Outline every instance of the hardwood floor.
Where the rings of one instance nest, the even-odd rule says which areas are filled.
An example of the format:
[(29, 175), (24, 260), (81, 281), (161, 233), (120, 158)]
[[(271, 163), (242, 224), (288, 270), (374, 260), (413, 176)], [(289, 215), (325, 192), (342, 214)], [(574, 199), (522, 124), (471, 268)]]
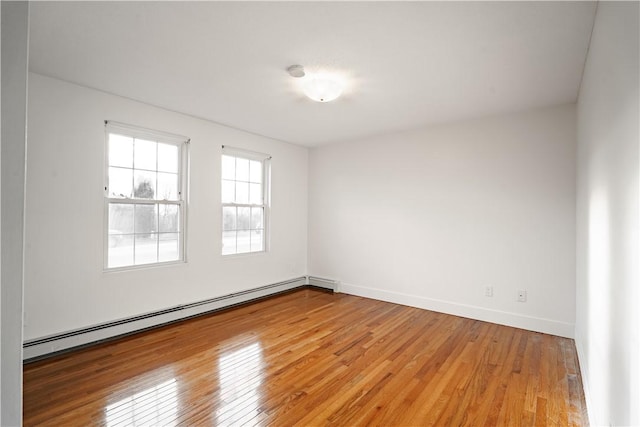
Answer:
[(305, 289), (212, 315), (194, 319), (24, 366), (24, 424), (66, 426), (249, 425), (399, 425), (464, 425), (476, 426), (511, 425), (586, 425), (587, 420), (581, 379), (573, 340), (342, 294), (332, 294)]

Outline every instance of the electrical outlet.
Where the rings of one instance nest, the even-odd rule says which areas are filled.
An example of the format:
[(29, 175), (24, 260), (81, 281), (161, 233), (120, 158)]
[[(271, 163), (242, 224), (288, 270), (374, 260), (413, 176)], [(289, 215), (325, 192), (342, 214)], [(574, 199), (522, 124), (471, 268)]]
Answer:
[(491, 286), (486, 286), (485, 289), (485, 296), (488, 297), (493, 297), (493, 287)]
[(518, 292), (518, 296), (517, 301), (520, 302), (526, 302), (527, 300), (527, 291), (525, 290), (519, 290)]

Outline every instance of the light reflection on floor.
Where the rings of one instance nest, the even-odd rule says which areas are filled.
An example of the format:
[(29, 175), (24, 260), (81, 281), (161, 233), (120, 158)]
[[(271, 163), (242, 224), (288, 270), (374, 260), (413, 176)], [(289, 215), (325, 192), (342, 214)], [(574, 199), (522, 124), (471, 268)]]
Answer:
[(178, 408), (177, 387), (177, 380), (173, 378), (162, 383), (144, 390), (140, 392), (107, 406), (105, 410), (106, 414), (106, 423), (108, 427), (123, 426), (175, 426)]
[(260, 389), (263, 379), (263, 368), (264, 364), (262, 348), (259, 341), (239, 349), (220, 356), (218, 363), (220, 387), (220, 397), (221, 405), (215, 412), (216, 425), (238, 425), (248, 423), (259, 414), (260, 398)]

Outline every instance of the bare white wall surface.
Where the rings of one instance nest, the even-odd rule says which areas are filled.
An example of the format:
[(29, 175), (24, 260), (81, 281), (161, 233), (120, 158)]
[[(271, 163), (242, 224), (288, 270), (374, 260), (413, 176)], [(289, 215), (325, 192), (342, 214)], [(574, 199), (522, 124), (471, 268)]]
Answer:
[[(307, 268), (307, 149), (240, 131), (101, 92), (31, 73), (29, 77), (29, 125), (27, 165), (25, 263), (25, 340), (31, 339), (223, 295), (305, 275)], [(119, 272), (103, 272), (103, 172), (105, 143), (104, 120), (111, 120), (190, 137), (190, 184), (187, 232), (187, 263)], [(222, 144), (271, 154), (271, 212), (269, 252), (222, 258), (221, 253), (220, 155)]]
[[(0, 365), (0, 423), (2, 419), (2, 408), (3, 404), (2, 397), (2, 368)], [(0, 332), (2, 329), (2, 314), (1, 279), (0, 280)], [(2, 51), (1, 46), (1, 35), (0, 38), (0, 81), (1, 79), (1, 64), (2, 66), (1, 55)], [(1, 107), (0, 109), (0, 134), (2, 128), (1, 124), (2, 118)], [(2, 254), (1, 247), (1, 226), (0, 229), (0, 259)], [(1, 33), (1, 19), (2, 15), (1, 11), (2, 9), (0, 6), (0, 35)], [(2, 341), (0, 338), (0, 356), (2, 356)], [(1, 166), (0, 167), (0, 200), (1, 198)], [(0, 135), (0, 164), (1, 164), (1, 142), (2, 140)], [(0, 203), (0, 225), (1, 223), (1, 201)], [(1, 84), (0, 87), (0, 100), (2, 99), (1, 92)], [(0, 264), (0, 277), (1, 275), (1, 262)]]
[[(573, 336), (575, 308), (575, 105), (566, 105), (534, 111), (477, 120), (312, 149), (309, 159), (309, 274), (340, 280), (340, 291), (565, 336)], [(517, 302), (518, 290), (527, 290), (527, 302)], [(493, 297), (485, 297), (486, 286), (493, 287)]]
[(640, 282), (639, 228), (640, 224), (639, 146), (640, 142), (639, 121), (640, 74), (639, 59), (639, 2), (599, 2), (591, 43), (577, 106), (578, 142), (577, 217), (577, 293), (576, 340), (591, 423), (595, 425), (640, 425)]
[(27, 94), (28, 28), (29, 2), (20, 2), (2, 1), (1, 6), (1, 51), (2, 55), (1, 80), (2, 99), (1, 104), (1, 219), (1, 286), (0, 381), (0, 426), (18, 426), (22, 424), (22, 345), (23, 265), (24, 201), (25, 154), (26, 146)]

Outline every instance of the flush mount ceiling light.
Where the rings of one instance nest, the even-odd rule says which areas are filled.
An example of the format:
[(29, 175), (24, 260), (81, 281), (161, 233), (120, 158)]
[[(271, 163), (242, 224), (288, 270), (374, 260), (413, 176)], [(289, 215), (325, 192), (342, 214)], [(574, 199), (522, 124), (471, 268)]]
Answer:
[(323, 72), (308, 74), (304, 71), (303, 65), (292, 65), (286, 69), (292, 77), (300, 79), (302, 89), (306, 96), (315, 101), (320, 102), (328, 102), (334, 100), (340, 96), (344, 88), (344, 79), (335, 73)]

